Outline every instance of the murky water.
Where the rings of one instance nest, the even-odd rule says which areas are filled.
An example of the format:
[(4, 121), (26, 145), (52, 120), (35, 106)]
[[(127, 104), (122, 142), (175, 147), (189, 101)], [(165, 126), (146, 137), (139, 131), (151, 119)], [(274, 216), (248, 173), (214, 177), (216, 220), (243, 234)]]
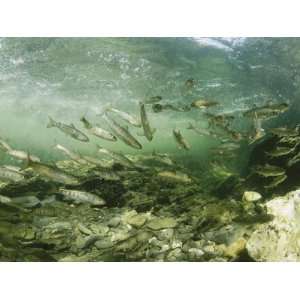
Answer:
[[(271, 217), (264, 203), (274, 197), (298, 188), (296, 176), (299, 170), (299, 133), (298, 129), (300, 84), (300, 39), (294, 38), (1, 38), (0, 43), (0, 137), (1, 181), (0, 240), (2, 260), (16, 260), (129, 261), (190, 261), (260, 260), (246, 247), (248, 240), (259, 224), (269, 222)], [(252, 194), (245, 200), (246, 191), (260, 194)]]

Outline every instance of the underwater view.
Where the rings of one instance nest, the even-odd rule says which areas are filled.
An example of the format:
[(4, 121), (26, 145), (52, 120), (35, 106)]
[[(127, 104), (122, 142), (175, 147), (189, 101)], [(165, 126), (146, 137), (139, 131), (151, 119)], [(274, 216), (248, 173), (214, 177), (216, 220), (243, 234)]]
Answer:
[(163, 262), (239, 262), (300, 261), (300, 38), (0, 38), (0, 261), (53, 262)]

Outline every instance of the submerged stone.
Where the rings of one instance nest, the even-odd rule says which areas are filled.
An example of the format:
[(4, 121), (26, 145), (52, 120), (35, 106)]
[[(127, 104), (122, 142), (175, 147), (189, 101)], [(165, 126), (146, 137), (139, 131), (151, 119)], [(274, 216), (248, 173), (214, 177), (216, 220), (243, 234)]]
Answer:
[(151, 229), (154, 230), (159, 230), (167, 228), (172, 228), (176, 227), (177, 223), (177, 222), (175, 219), (171, 218), (156, 218), (149, 221), (146, 226)]

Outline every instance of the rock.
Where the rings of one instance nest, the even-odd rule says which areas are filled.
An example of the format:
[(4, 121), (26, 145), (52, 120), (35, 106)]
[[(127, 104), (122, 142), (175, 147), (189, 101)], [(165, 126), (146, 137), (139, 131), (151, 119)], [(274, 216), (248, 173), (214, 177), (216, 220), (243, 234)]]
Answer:
[(145, 243), (143, 242), (148, 242), (152, 237), (152, 236), (151, 232), (147, 231), (139, 231), (136, 236), (137, 241), (140, 242)]
[(157, 232), (155, 232), (156, 237), (160, 240), (168, 240), (172, 239), (172, 238), (174, 234), (174, 229), (172, 228), (166, 228), (168, 229), (164, 229)]
[(109, 231), (109, 227), (105, 225), (101, 224), (93, 223), (95, 224), (91, 224), (90, 227), (94, 234), (101, 235), (106, 235)]
[(138, 214), (134, 216), (133, 216), (127, 220), (127, 223), (133, 226), (139, 228), (137, 227), (142, 227), (145, 223), (147, 219), (147, 218), (146, 214)]
[(137, 239), (134, 237), (132, 237), (128, 239), (124, 241), (123, 241), (116, 246), (115, 249), (117, 251), (125, 252), (134, 250), (138, 243)]
[(101, 239), (101, 236), (97, 235), (90, 235), (90, 236), (82, 238), (78, 238), (76, 244), (78, 249), (85, 249), (93, 246), (97, 240)]
[(246, 243), (247, 243), (245, 239), (243, 238), (241, 238), (239, 239), (228, 246), (224, 251), (225, 256), (232, 257), (230, 258), (234, 258), (238, 257), (238, 255), (246, 249)]
[(91, 230), (81, 223), (78, 223), (77, 227), (80, 232), (87, 235), (92, 235), (93, 233)]
[(202, 256), (206, 253), (200, 249), (194, 248), (190, 248), (188, 251), (189, 258), (192, 260), (196, 260), (202, 258)]
[(247, 243), (246, 247), (250, 256), (257, 261), (300, 261), (300, 245), (299, 241), (300, 235), (300, 190), (297, 190), (282, 197), (278, 197), (271, 200), (266, 203), (267, 211), (270, 214), (274, 216), (273, 220), (266, 224), (258, 225), (257, 229), (252, 234)]
[(245, 191), (243, 195), (243, 196), (242, 200), (245, 201), (249, 202), (253, 202), (261, 200), (262, 198), (261, 194), (258, 193), (253, 191)]
[(175, 219), (166, 217), (168, 218), (155, 218), (149, 221), (146, 225), (149, 228), (153, 230), (159, 230), (167, 228), (172, 228), (176, 227), (177, 223)]
[(120, 224), (121, 220), (121, 218), (119, 217), (115, 217), (110, 220), (108, 220), (110, 221), (106, 224), (111, 227), (116, 227)]
[(95, 247), (100, 250), (109, 248), (113, 247), (114, 243), (112, 241), (105, 239), (100, 239), (102, 240), (97, 240), (95, 243)]
[(183, 253), (181, 249), (179, 248), (174, 248), (176, 249), (172, 250), (167, 254), (166, 259), (168, 261), (182, 261), (183, 259)]

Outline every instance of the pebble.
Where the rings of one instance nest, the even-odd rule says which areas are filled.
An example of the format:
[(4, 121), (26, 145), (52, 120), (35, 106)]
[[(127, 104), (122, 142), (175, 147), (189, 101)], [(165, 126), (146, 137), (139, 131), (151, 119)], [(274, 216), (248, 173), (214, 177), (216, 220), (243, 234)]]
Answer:
[(157, 218), (153, 219), (146, 224), (147, 227), (153, 230), (159, 230), (167, 228), (172, 228), (176, 227), (177, 223), (175, 219), (171, 218)]

